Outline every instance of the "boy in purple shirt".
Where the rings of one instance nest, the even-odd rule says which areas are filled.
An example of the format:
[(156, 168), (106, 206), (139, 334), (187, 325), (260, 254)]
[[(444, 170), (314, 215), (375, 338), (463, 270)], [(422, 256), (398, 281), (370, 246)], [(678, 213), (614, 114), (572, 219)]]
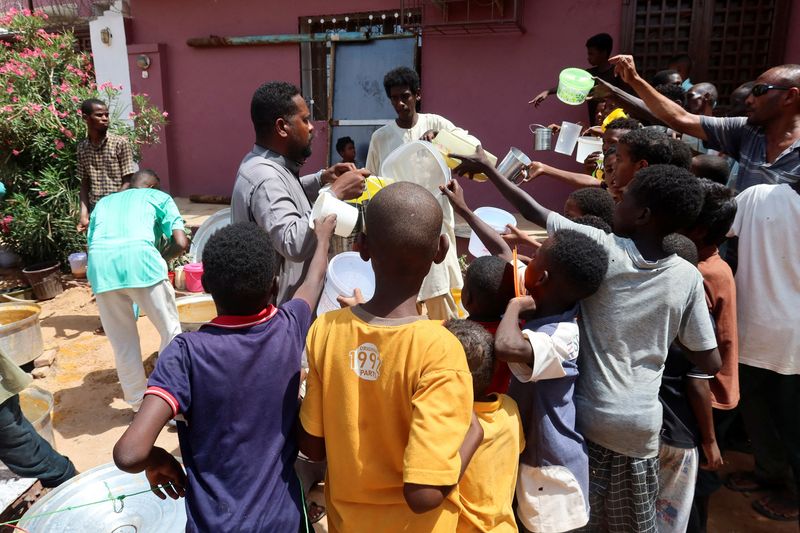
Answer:
[[(276, 308), (268, 303), (276, 288), (277, 257), (265, 232), (252, 223), (238, 223), (221, 229), (210, 238), (204, 253), (203, 285), (212, 295), (219, 315), (198, 331), (178, 335), (159, 357), (139, 413), (114, 448), (114, 461), (120, 469), (133, 473), (144, 471), (158, 498), (186, 496), (187, 531), (299, 531), (302, 509), (301, 487), (293, 469), (298, 451), (293, 432), (299, 408), (300, 363), (306, 336), (324, 280), (330, 236), (335, 225), (335, 215), (315, 223), (317, 246), (304, 283), (299, 287), (293, 299)], [(175, 457), (153, 444), (164, 425), (179, 414), (183, 419), (176, 424), (186, 475)]]

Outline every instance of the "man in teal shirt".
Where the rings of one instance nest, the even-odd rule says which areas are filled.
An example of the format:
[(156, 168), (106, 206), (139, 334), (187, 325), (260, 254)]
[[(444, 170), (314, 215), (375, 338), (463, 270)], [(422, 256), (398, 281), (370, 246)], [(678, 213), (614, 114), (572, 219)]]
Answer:
[[(142, 309), (157, 329), (161, 337), (160, 351), (181, 331), (176, 307), (174, 290), (168, 280), (166, 261), (183, 253), (189, 247), (183, 221), (175, 203), (169, 195), (158, 190), (159, 178), (152, 170), (140, 170), (132, 176), (130, 188), (104, 197), (96, 205), (91, 215), (88, 233), (88, 266), (87, 275), (95, 294), (102, 324), (114, 351), (117, 370), (125, 401), (137, 412), (147, 386), (136, 320), (131, 308), (134, 303)], [(162, 254), (156, 245), (162, 235), (170, 242), (167, 248)]]

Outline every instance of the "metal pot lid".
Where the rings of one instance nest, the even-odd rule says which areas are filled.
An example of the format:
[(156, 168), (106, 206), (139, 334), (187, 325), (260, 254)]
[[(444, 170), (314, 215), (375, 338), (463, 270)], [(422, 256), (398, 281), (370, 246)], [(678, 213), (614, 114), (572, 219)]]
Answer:
[(64, 533), (183, 533), (186, 526), (186, 513), (184, 499), (174, 500), (170, 498), (161, 500), (150, 492), (127, 497), (120, 501), (110, 501), (35, 518), (30, 517), (102, 500), (109, 497), (135, 493), (148, 490), (149, 484), (144, 473), (130, 474), (121, 471), (111, 462), (86, 471), (58, 487), (36, 502), (24, 515), (18, 525), (31, 533), (48, 533), (57, 531)]

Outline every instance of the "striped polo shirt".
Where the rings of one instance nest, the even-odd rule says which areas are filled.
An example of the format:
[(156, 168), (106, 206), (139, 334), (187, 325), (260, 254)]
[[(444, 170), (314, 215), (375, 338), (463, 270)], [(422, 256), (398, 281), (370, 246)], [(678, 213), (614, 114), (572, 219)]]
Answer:
[(766, 139), (763, 128), (748, 125), (746, 117), (712, 117), (700, 116), (701, 124), (708, 138), (706, 143), (708, 147), (725, 153), (740, 163), (735, 188), (740, 192), (753, 185), (793, 183), (800, 180), (800, 138), (785, 150), (771, 163), (766, 160)]

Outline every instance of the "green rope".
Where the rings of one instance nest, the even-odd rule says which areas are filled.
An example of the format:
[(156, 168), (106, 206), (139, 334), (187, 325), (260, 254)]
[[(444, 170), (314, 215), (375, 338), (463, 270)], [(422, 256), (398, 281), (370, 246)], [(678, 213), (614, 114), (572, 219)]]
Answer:
[(164, 485), (157, 485), (145, 490), (129, 494), (124, 494), (117, 496), (112, 496), (109, 488), (109, 497), (102, 500), (87, 503), (78, 505), (70, 506), (60, 509), (31, 516), (28, 516), (18, 519), (0, 523), (0, 526), (13, 525), (17, 524), (23, 520), (27, 521), (70, 511), (98, 504), (117, 501), (122, 502), (126, 498), (152, 492), (152, 490), (171, 486), (168, 484)]

